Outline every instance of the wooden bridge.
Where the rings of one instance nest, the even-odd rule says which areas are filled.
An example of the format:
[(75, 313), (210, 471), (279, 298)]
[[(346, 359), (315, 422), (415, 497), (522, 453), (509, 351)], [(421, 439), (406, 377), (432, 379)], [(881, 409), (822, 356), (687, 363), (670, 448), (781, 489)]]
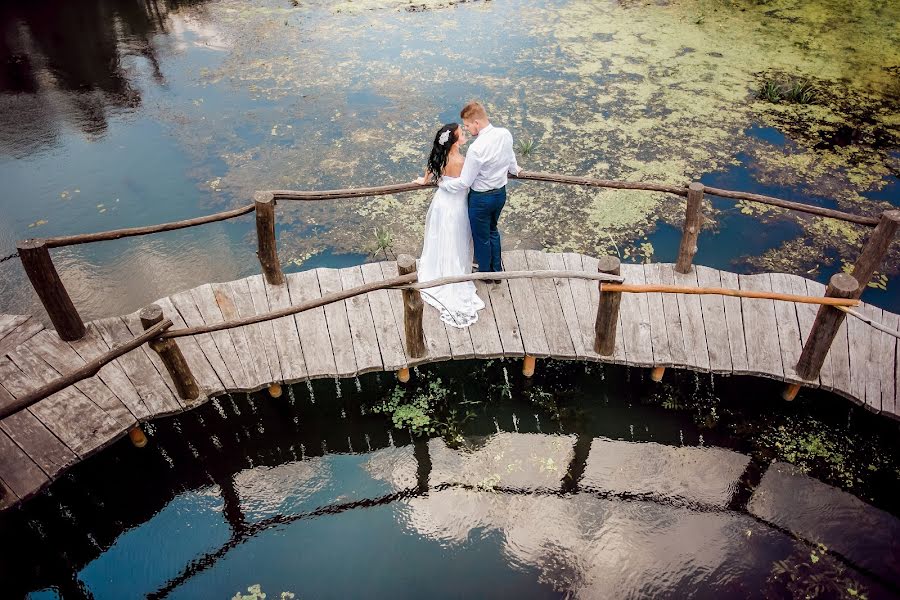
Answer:
[[(72, 465), (129, 433), (136, 445), (147, 443), (139, 423), (193, 408), (219, 393), (267, 389), (277, 398), (281, 386), (308, 379), (349, 377), (372, 371), (397, 371), (402, 382), (416, 364), (454, 359), (524, 357), (524, 374), (531, 375), (536, 358), (598, 361), (652, 368), (657, 381), (667, 366), (723, 374), (756, 375), (786, 382), (785, 398), (793, 398), (800, 386), (820, 387), (850, 399), (875, 412), (900, 419), (897, 315), (856, 300), (885, 254), (900, 221), (898, 210), (872, 218), (750, 194), (692, 186), (684, 188), (528, 173), (521, 178), (583, 185), (665, 191), (687, 197), (687, 215), (677, 264), (620, 264), (616, 258), (519, 250), (504, 252), (504, 274), (475, 274), (454, 280), (473, 279), (486, 306), (475, 325), (463, 330), (445, 325), (434, 310), (423, 308), (417, 289), (445, 281), (417, 283), (413, 257), (340, 269), (319, 269), (283, 275), (277, 256), (274, 231), (274, 199), (324, 200), (408, 191), (421, 188), (411, 184), (326, 192), (269, 192), (258, 194), (252, 206), (188, 221), (81, 236), (20, 242), (21, 260), (57, 331), (46, 330), (26, 316), (0, 315), (0, 506), (10, 507), (38, 492)], [(82, 323), (53, 265), (48, 248), (177, 229), (255, 212), (263, 274), (232, 282), (208, 284), (164, 298), (134, 314)], [(700, 230), (704, 192), (731, 198), (750, 199), (874, 227), (851, 276), (840, 272), (827, 286), (790, 274), (741, 275), (691, 264)], [(486, 277), (503, 279), (498, 285), (484, 283)]]

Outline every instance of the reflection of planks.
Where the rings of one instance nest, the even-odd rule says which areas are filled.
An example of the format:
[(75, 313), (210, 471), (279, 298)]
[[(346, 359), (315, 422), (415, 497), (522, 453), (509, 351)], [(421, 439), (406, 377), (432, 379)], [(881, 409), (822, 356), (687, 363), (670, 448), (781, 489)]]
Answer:
[[(818, 309), (814, 306), (767, 300), (656, 293), (623, 295), (614, 354), (604, 358), (594, 353), (594, 325), (599, 298), (598, 283), (584, 280), (516, 279), (493, 286), (478, 282), (477, 289), (486, 306), (470, 329), (458, 329), (445, 324), (428, 304), (423, 317), (427, 356), (410, 359), (405, 346), (401, 292), (381, 290), (296, 315), (224, 331), (176, 339), (201, 388), (201, 398), (183, 402), (157, 354), (145, 346), (118, 358), (92, 377), (0, 422), (0, 509), (33, 495), (72, 464), (112, 443), (139, 421), (187, 410), (222, 392), (257, 390), (274, 381), (292, 383), (315, 377), (343, 377), (453, 359), (533, 356), (610, 362), (639, 366), (664, 366), (727, 374), (759, 375), (783, 381), (800, 382), (794, 368)], [(385, 262), (341, 269), (319, 269), (288, 275), (284, 286), (271, 286), (259, 275), (224, 284), (207, 284), (157, 301), (175, 328), (210, 324), (267, 313), (330, 293), (397, 275), (396, 263)], [(142, 332), (137, 313), (90, 322), (84, 339), (68, 344), (27, 316), (0, 315), (0, 406), (79, 366)], [(837, 392), (877, 412), (899, 416), (897, 340), (851, 317), (840, 331), (818, 379), (802, 384)], [(675, 272), (671, 264), (624, 264), (621, 271), (627, 282), (710, 286), (823, 296), (825, 286), (791, 274), (740, 275), (699, 266), (686, 276)], [(553, 254), (530, 250), (505, 252), (504, 263), (508, 270), (597, 270), (597, 259), (573, 253)], [(894, 328), (899, 316), (865, 304), (858, 311)]]

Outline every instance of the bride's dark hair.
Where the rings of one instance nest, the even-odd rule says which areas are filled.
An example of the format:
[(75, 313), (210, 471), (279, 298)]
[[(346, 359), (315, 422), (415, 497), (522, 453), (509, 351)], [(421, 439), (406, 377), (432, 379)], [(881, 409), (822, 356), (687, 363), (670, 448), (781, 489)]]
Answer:
[[(459, 137), (459, 123), (450, 123), (442, 126), (438, 131), (435, 136), (432, 149), (427, 164), (427, 171), (432, 174), (435, 179), (439, 179), (446, 165), (450, 149)], [(444, 137), (444, 143), (440, 142)]]

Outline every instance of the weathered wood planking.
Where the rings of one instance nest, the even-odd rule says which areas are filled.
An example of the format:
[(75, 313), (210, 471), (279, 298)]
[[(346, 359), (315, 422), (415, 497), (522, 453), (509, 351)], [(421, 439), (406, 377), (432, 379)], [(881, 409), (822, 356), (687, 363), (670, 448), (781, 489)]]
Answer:
[[(881, 410), (880, 393), (879, 387), (876, 399), (873, 394), (873, 388), (869, 380), (873, 377), (877, 377), (877, 373), (872, 371), (873, 361), (878, 360), (873, 355), (873, 343), (875, 339), (872, 328), (865, 323), (849, 315), (846, 320), (848, 325), (851, 386), (851, 394), (869, 409), (877, 412)], [(870, 311), (862, 304), (854, 309), (871, 318)]]
[[(802, 346), (796, 304), (792, 302), (774, 301), (778, 338), (782, 356), (782, 362), (785, 380), (794, 383), (808, 383), (796, 372), (796, 366), (802, 350)], [(770, 276), (772, 291), (780, 293), (790, 294), (792, 289), (789, 275), (773, 272)]]
[[(796, 308), (799, 327), (801, 350), (805, 344), (813, 325), (818, 308), (816, 305), (797, 303)], [(830, 355), (826, 355), (825, 359), (816, 382), (819, 385), (826, 388), (830, 387), (832, 380), (832, 368)], [(806, 284), (806, 280), (798, 276), (788, 275), (787, 280), (789, 285), (790, 293), (797, 295), (808, 295)], [(807, 383), (807, 385), (812, 385), (812, 383)]]
[[(44, 330), (31, 338), (22, 346), (28, 349), (52, 368), (46, 372), (53, 379), (82, 367), (86, 364), (85, 360), (54, 332)], [(123, 427), (128, 427), (135, 424), (138, 417), (133, 413), (127, 407), (97, 375), (76, 382), (73, 386), (106, 412)]]
[[(748, 372), (747, 348), (744, 333), (741, 299), (736, 297), (724, 296), (723, 300), (726, 318), (727, 335), (733, 372), (738, 373), (744, 373)], [(726, 271), (719, 271), (722, 287), (736, 290), (740, 289), (737, 275)]]
[(498, 286), (500, 284), (488, 284), (482, 281), (476, 281), (475, 285), (477, 294), (486, 306), (479, 313), (478, 321), (469, 328), (476, 358), (498, 358), (504, 356), (502, 343), (490, 297), (490, 288)]
[[(238, 351), (237, 345), (238, 339), (246, 345), (241, 334), (234, 329), (212, 332), (211, 335), (228, 370), (231, 375), (237, 390), (251, 390), (256, 386), (250, 375), (242, 357)], [(215, 296), (210, 283), (190, 290), (190, 295), (204, 323), (208, 325), (220, 324), (225, 321), (217, 304)]]
[[(255, 316), (256, 312), (246, 279), (222, 284), (213, 284), (213, 291), (217, 302), (224, 318), (228, 321)], [(245, 362), (261, 388), (276, 380), (271, 371), (261, 325), (258, 323), (238, 328), (242, 332), (246, 345), (246, 353)]]
[[(193, 400), (185, 400), (180, 398), (168, 372), (159, 355), (147, 346), (143, 348), (159, 373), (173, 391), (173, 396), (183, 407), (188, 408), (203, 403), (207, 398), (226, 390), (225, 386), (202, 350), (195, 336), (174, 339), (186, 360), (201, 390), (201, 396)], [(168, 297), (155, 302), (163, 311), (164, 316), (172, 320), (174, 328), (185, 328), (186, 324), (178, 311)], [(138, 323), (140, 318), (129, 322), (129, 327), (132, 333), (144, 327)]]
[[(589, 360), (601, 360), (600, 356), (594, 350), (595, 326), (597, 306), (593, 302), (592, 296), (588, 286), (595, 287), (596, 283), (586, 280), (574, 279), (570, 281), (570, 291), (571, 291), (585, 358)], [(574, 253), (563, 253), (563, 261), (566, 269), (578, 271), (585, 270), (582, 255)]]
[[(271, 376), (273, 382), (279, 382), (284, 380), (274, 328), (273, 321), (265, 321), (258, 324), (264, 345)], [(261, 315), (270, 312), (270, 308), (262, 275), (254, 275), (243, 280), (249, 291), (255, 313)]]
[[(250, 342), (250, 330), (252, 326), (236, 327), (229, 330), (236, 353), (244, 368), (247, 378), (247, 383), (250, 389), (258, 389), (267, 385), (271, 380), (268, 371), (268, 367), (264, 352), (258, 352), (256, 346)], [(213, 299), (222, 318), (227, 322), (241, 317), (241, 313), (238, 309), (234, 292), (229, 283), (212, 283), (210, 287)], [(248, 301), (252, 304), (248, 293)]]
[[(521, 332), (525, 354), (537, 357), (547, 357), (550, 353), (549, 345), (546, 338), (539, 307), (531, 280), (527, 279), (508, 279), (508, 283), (517, 321)], [(528, 270), (527, 261), (523, 250), (510, 251), (503, 254), (503, 260), (506, 270)]]
[[(676, 294), (681, 319), (685, 348), (689, 365), (694, 369), (704, 371), (710, 371), (710, 365), (700, 296), (696, 295)], [(672, 271), (674, 284), (694, 287), (698, 287), (696, 271), (692, 269), (690, 273), (684, 274)]]
[[(829, 383), (821, 382), (823, 387), (835, 391), (848, 398), (852, 398), (851, 389), (849, 346), (849, 331), (848, 322), (851, 318), (847, 317), (841, 325), (824, 362), (831, 364), (831, 379)], [(807, 295), (814, 296), (825, 296), (826, 285), (806, 279)]]
[[(293, 383), (306, 378), (307, 372), (296, 322), (293, 316), (286, 316), (272, 321), (281, 368), (283, 381)], [(272, 285), (264, 281), (267, 298), (270, 310), (276, 310), (290, 307), (289, 291), (286, 284), (278, 285)]]
[[(325, 315), (332, 347), (334, 352), (334, 358), (338, 376), (345, 377), (356, 375), (358, 370), (353, 347), (352, 336), (347, 312), (346, 303), (342, 301), (329, 304), (324, 307)], [(322, 268), (316, 270), (320, 288), (323, 295), (339, 292), (343, 290), (340, 274), (338, 270)]]
[[(405, 349), (401, 333), (393, 314), (387, 290), (378, 290), (367, 294), (383, 363), (385, 370), (397, 370), (407, 366)], [(363, 283), (370, 283), (384, 280), (384, 276), (378, 263), (368, 263), (361, 266)]]
[[(77, 456), (32, 413), (30, 408), (9, 416), (0, 423), (0, 430), (7, 434), (11, 440), (27, 454), (48, 477), (53, 478), (77, 461)], [(0, 406), (6, 405), (13, 400), (13, 396), (0, 384)]]
[[(748, 373), (782, 379), (784, 375), (782, 364), (781, 351), (778, 340), (774, 301), (769, 299), (741, 298), (742, 313), (748, 360)], [(738, 277), (740, 288), (744, 290), (771, 291), (771, 282), (768, 273), (759, 275), (742, 275)]]
[[(537, 302), (549, 351), (552, 356), (567, 359), (575, 359), (577, 356), (554, 281), (550, 279), (533, 279), (532, 284)], [(524, 254), (528, 270), (549, 270), (549, 263), (546, 253), (535, 250), (526, 250)]]
[[(111, 416), (74, 388), (67, 388), (31, 406), (31, 412), (72, 451), (82, 458), (111, 442), (125, 431)], [(27, 349), (20, 347), (0, 361), (0, 381), (13, 396), (19, 397), (48, 382), (54, 378), (47, 371), (50, 367), (31, 354)]]
[[(311, 378), (334, 377), (337, 370), (335, 363), (333, 350), (323, 307), (318, 307), (295, 315), (301, 345), (307, 370), (307, 376)], [(288, 286), (292, 305), (296, 305), (321, 297), (318, 278), (314, 271), (308, 270), (285, 275)]]
[(29, 456), (4, 433), (0, 430), (0, 510), (5, 509), (32, 495), (51, 480)]
[(0, 356), (3, 356), (23, 343), (44, 329), (44, 325), (36, 320), (36, 319), (32, 318), (25, 321), (17, 326), (0, 340)]
[[(878, 331), (879, 343), (875, 354), (879, 358), (878, 379), (881, 385), (881, 399), (882, 405), (881, 409), (883, 413), (897, 415), (897, 392), (895, 374), (895, 370), (897, 359), (898, 339), (883, 332)], [(881, 323), (895, 331), (900, 330), (900, 316), (886, 311), (882, 311)]]
[[(180, 406), (169, 386), (163, 379), (150, 359), (148, 354), (149, 348), (142, 347), (133, 351), (120, 356), (116, 361), (125, 373), (150, 411), (155, 415), (166, 414), (180, 410)], [(95, 327), (106, 344), (111, 347), (134, 338), (120, 317), (96, 320), (91, 325)]]
[[(710, 368), (714, 373), (732, 373), (731, 351), (729, 343), (725, 309), (725, 304), (721, 295), (701, 295), (700, 299)], [(697, 275), (698, 285), (702, 287), (722, 287), (722, 283), (719, 270), (695, 264), (694, 269)]]
[(507, 357), (516, 357), (523, 356), (525, 352), (520, 330), (514, 308), (509, 285), (506, 280), (501, 280), (499, 284), (487, 286), (489, 298), (482, 297), (486, 302), (490, 302), (504, 354)]
[(28, 315), (14, 315), (0, 314), (0, 342), (22, 324), (32, 318)]
[[(649, 311), (651, 344), (653, 353), (653, 361), (655, 365), (665, 367), (674, 365), (671, 354), (664, 308), (663, 293), (646, 293)], [(656, 264), (643, 264), (644, 280), (649, 284), (662, 284), (658, 268)]]
[[(620, 321), (619, 325), (623, 330), (626, 359), (629, 365), (642, 366), (654, 366), (649, 309), (646, 294), (639, 294), (623, 293), (620, 309)], [(645, 284), (643, 264), (628, 264), (622, 263), (621, 268), (621, 274), (627, 282), (635, 284)]]
[[(587, 352), (584, 343), (584, 337), (581, 331), (572, 290), (572, 280), (564, 278), (562, 279), (553, 279), (560, 302), (566, 324), (576, 355), (582, 359), (587, 358)], [(546, 254), (548, 266), (553, 270), (567, 270), (564, 255), (557, 253)], [(581, 263), (579, 259), (577, 270), (581, 270)]]
[[(673, 294), (662, 294), (662, 298), (668, 343), (673, 365), (678, 366), (687, 366), (691, 364), (688, 355), (688, 351), (685, 346), (682, 318), (677, 295)], [(647, 265), (651, 271), (655, 268), (656, 273), (654, 279), (661, 284), (674, 285), (674, 272), (672, 264), (660, 263)]]
[[(428, 356), (417, 358), (410, 356), (406, 341), (405, 332), (404, 314), (402, 290), (387, 290), (387, 295), (391, 309), (391, 313), (397, 326), (402, 341), (402, 345), (406, 361), (408, 365), (412, 366), (430, 361)], [(382, 275), (386, 279), (397, 277), (399, 273), (396, 261), (387, 261), (379, 263), (381, 268)], [(425, 305), (423, 312), (423, 334), (424, 328), (425, 313), (434, 311), (429, 311), (429, 306)]]
[[(207, 333), (193, 336), (208, 361), (213, 368), (226, 389), (237, 389), (237, 385), (221, 354), (211, 334)], [(175, 294), (169, 298), (185, 323), (189, 327), (201, 326), (205, 325), (205, 321), (197, 308), (191, 293), (188, 291)]]
[[(368, 295), (360, 295), (345, 300), (353, 347), (359, 373), (363, 373), (384, 369), (382, 358)], [(339, 272), (344, 289), (351, 289), (364, 284), (361, 268), (357, 267), (340, 268)]]

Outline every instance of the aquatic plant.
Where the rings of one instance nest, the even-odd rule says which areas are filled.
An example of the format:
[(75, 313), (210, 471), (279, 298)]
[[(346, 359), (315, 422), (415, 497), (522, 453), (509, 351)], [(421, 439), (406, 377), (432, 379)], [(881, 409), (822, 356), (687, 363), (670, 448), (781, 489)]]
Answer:
[(781, 597), (780, 589), (786, 590), (791, 598), (820, 598), (863, 599), (868, 598), (865, 588), (852, 575), (847, 573), (847, 568), (827, 555), (828, 549), (824, 544), (817, 544), (807, 553), (802, 547), (783, 560), (775, 561), (767, 581), (770, 589), (770, 596)]
[(535, 150), (537, 145), (537, 141), (532, 138), (527, 138), (519, 141), (516, 146), (516, 150), (518, 155), (523, 157), (531, 155)]
[(766, 80), (763, 84), (758, 94), (758, 98), (774, 103), (778, 103), (782, 98), (782, 91), (780, 86), (775, 82), (771, 80)]
[(380, 253), (382, 253), (386, 260), (390, 260), (388, 252), (396, 258), (393, 248), (393, 235), (389, 230), (382, 228), (375, 228), (375, 242), (369, 254), (374, 258)]
[(796, 81), (784, 91), (784, 98), (789, 102), (800, 104), (813, 104), (818, 96), (815, 88), (810, 82), (804, 81)]
[[(264, 600), (267, 598), (267, 594), (261, 590), (261, 584), (255, 584), (247, 587), (247, 595), (239, 591), (233, 596), (231, 600)], [(292, 600), (295, 598), (295, 594), (291, 592), (281, 592), (279, 599), (282, 600)]]

